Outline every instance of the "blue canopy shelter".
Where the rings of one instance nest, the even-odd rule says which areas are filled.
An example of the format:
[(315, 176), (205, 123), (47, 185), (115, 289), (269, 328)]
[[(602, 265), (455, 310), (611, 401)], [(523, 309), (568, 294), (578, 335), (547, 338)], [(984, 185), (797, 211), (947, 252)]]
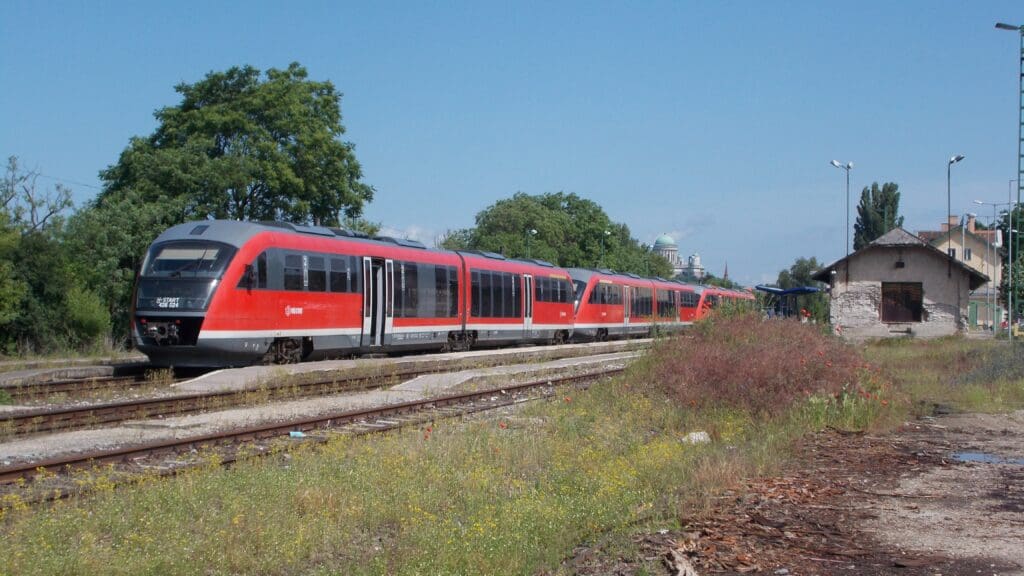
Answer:
[(799, 311), (796, 307), (796, 296), (816, 293), (822, 291), (821, 288), (810, 286), (802, 286), (786, 289), (770, 286), (758, 285), (754, 288), (768, 294), (768, 306), (767, 308), (769, 316), (789, 317), (797, 315)]

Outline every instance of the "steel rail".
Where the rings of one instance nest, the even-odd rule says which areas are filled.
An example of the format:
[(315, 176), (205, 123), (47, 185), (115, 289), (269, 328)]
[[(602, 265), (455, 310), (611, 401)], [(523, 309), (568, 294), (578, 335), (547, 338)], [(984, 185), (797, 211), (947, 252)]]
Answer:
[(559, 386), (607, 377), (623, 372), (625, 368), (617, 367), (595, 372), (545, 379), (473, 392), (460, 393), (363, 409), (328, 413), (323, 415), (236, 429), (205, 435), (146, 443), (109, 450), (104, 450), (0, 467), (0, 485), (20, 481), (30, 481), (38, 474), (64, 472), (109, 463), (127, 462), (155, 455), (179, 453), (186, 451), (276, 438), (295, 432), (306, 432), (317, 429), (337, 427), (360, 422), (372, 418), (380, 418), (468, 403), (500, 394), (513, 394), (535, 388)]
[(99, 403), (90, 405), (55, 408), (42, 408), (13, 412), (0, 419), (0, 428), (16, 435), (77, 429), (121, 422), (133, 419), (163, 416), (192, 414), (213, 408), (220, 409), (242, 405), (249, 398), (267, 393), (272, 399), (295, 398), (324, 392), (356, 390), (383, 384), (391, 380), (437, 372), (433, 369), (410, 369), (372, 375), (337, 376), (295, 380), (258, 388), (193, 393), (162, 397)]
[[(263, 395), (272, 400), (307, 397), (319, 394), (360, 390), (382, 386), (398, 378), (412, 378), (420, 375), (469, 369), (456, 362), (455, 366), (417, 365), (387, 369), (374, 368), (374, 373), (361, 372), (353, 375), (338, 374), (338, 371), (328, 372), (329, 376), (319, 376), (314, 372), (292, 375), (282, 382), (255, 388), (173, 395), (60, 407), (43, 407), (9, 412), (0, 417), (0, 438), (50, 432), (83, 429), (135, 419), (194, 414), (206, 411), (244, 405), (253, 398)], [(476, 367), (506, 365), (505, 361), (522, 361), (516, 358), (481, 359), (485, 364)], [(554, 358), (577, 357), (578, 349), (566, 354), (551, 354), (545, 350), (543, 355)]]

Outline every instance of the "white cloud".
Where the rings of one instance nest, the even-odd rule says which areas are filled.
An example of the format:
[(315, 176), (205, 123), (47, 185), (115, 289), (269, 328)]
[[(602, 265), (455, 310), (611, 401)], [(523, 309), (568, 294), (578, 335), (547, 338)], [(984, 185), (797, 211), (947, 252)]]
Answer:
[(378, 235), (418, 241), (429, 247), (434, 247), (436, 243), (440, 238), (442, 233), (434, 229), (421, 226), (415, 224), (411, 224), (403, 228), (398, 228), (390, 226), (382, 226)]

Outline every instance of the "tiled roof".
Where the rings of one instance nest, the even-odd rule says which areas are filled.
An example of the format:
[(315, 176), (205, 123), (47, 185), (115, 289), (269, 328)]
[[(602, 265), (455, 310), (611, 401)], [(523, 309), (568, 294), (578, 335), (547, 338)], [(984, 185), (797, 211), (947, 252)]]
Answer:
[[(812, 275), (812, 279), (828, 283), (830, 279), (830, 271), (835, 269), (839, 264), (851, 258), (856, 257), (869, 250), (881, 248), (882, 249), (905, 246), (914, 246), (923, 248), (935, 254), (942, 260), (948, 260), (954, 265), (968, 274), (971, 279), (970, 286), (972, 290), (977, 288), (989, 280), (987, 276), (950, 256), (922, 238), (911, 233), (901, 228), (897, 227), (872, 242), (868, 245), (845, 257), (825, 267)], [(946, 230), (938, 234), (945, 235)]]
[(871, 242), (870, 245), (877, 246), (906, 246), (911, 245), (922, 246), (928, 244), (922, 239), (898, 227), (893, 229)]

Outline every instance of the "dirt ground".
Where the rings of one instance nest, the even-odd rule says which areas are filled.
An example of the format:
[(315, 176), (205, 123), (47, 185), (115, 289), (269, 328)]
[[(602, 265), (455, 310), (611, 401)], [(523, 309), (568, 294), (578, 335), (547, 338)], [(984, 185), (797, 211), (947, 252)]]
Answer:
[(1024, 411), (1000, 415), (966, 414), (937, 416), (912, 422), (885, 436), (825, 431), (799, 445), (793, 464), (780, 476), (750, 480), (719, 497), (711, 512), (688, 520), (683, 530), (637, 536), (635, 558), (610, 558), (599, 549), (580, 548), (564, 568), (580, 574), (666, 574), (691, 576), (695, 574), (854, 575), (1024, 575)]

